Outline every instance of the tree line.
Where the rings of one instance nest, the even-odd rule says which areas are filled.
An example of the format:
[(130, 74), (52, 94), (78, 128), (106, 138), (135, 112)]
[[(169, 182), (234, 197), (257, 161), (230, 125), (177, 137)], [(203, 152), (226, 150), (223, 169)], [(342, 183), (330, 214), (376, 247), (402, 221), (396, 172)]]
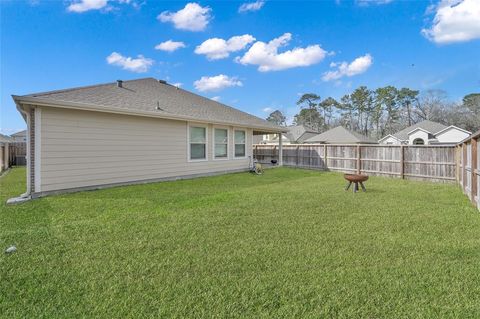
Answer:
[[(364, 86), (360, 86), (351, 93), (343, 96), (338, 100), (331, 97), (323, 99), (315, 93), (307, 93), (302, 95), (297, 102), (301, 110), (294, 116), (293, 125), (303, 125), (316, 131), (321, 132), (336, 126), (341, 125), (353, 131), (378, 139), (386, 135), (394, 133), (402, 129), (424, 120), (429, 120), (441, 123), (445, 125), (453, 125), (474, 132), (480, 129), (480, 93), (467, 94), (460, 103), (449, 101), (445, 92), (441, 90), (428, 90), (421, 93), (417, 90), (413, 90), (409, 88), (397, 88), (393, 86), (386, 86), (372, 90)], [(268, 115), (267, 120), (278, 125), (286, 125), (286, 117), (279, 109)]]

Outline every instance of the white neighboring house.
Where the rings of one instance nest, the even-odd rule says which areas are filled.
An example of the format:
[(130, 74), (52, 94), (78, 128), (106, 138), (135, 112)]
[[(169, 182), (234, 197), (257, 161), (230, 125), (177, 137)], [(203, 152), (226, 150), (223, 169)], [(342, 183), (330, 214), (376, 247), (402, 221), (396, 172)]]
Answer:
[(453, 145), (458, 143), (467, 138), (472, 134), (470, 132), (463, 129), (452, 125), (450, 126), (446, 126), (440, 123), (425, 120), (404, 129), (394, 134), (390, 134), (379, 140), (379, 144), (385, 144), (398, 145), (402, 144), (407, 145)]

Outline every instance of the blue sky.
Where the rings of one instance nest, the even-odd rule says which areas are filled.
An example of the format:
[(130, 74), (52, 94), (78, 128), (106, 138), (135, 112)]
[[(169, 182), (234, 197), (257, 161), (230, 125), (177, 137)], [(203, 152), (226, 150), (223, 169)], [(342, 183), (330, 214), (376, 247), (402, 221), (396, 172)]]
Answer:
[(329, 96), (337, 98), (363, 84), (373, 88), (386, 85), (405, 86), (419, 90), (444, 89), (456, 101), (466, 94), (480, 91), (480, 0), (404, 1), (397, 0), (317, 1), (254, 1), (248, 2), (220, 1), (181, 2), (130, 0), (28, 1), (3, 0), (1, 4), (1, 100), (0, 127), (2, 132), (9, 134), (26, 126), (16, 109), (11, 96), (50, 90), (145, 77), (164, 79), (171, 83), (179, 83), (184, 88), (262, 117), (267, 116), (270, 110), (280, 109), (291, 118), (298, 110), (295, 103), (301, 93), (314, 92), (325, 98)]

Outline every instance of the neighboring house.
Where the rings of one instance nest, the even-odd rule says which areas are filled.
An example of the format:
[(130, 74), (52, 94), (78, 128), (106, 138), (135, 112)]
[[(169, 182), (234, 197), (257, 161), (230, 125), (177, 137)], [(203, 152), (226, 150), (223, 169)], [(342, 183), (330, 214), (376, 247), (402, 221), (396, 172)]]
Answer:
[(17, 132), (9, 136), (12, 138), (12, 142), (26, 142), (27, 140), (27, 130), (24, 130)]
[(8, 136), (1, 134), (0, 135), (0, 173), (9, 167), (9, 143), (10, 143), (12, 139)]
[(404, 129), (394, 134), (390, 134), (379, 140), (379, 144), (389, 144), (398, 145), (402, 144), (409, 145), (454, 145), (460, 142), (470, 136), (471, 132), (465, 130), (452, 125), (450, 126), (446, 126), (440, 123), (425, 120)]
[(248, 170), (252, 149), (252, 139), (254, 134), (280, 133), (286, 130), (257, 117), (152, 78), (112, 83), (13, 97), (18, 109), (27, 123), (27, 196), (36, 197), (52, 193), (88, 189), (143, 182), (177, 179)]
[(375, 140), (363, 135), (349, 130), (341, 126), (338, 126), (334, 128), (320, 134), (318, 134), (306, 140), (305, 143), (310, 143), (333, 144), (379, 144)]
[[(303, 143), (309, 138), (314, 136), (318, 134), (319, 132), (308, 128), (303, 125), (297, 125), (295, 126), (289, 126), (285, 128), (289, 131), (282, 135), (282, 140), (283, 144), (296, 144)], [(279, 141), (278, 134), (267, 134), (263, 136), (263, 140), (258, 140), (258, 144), (278, 144)]]

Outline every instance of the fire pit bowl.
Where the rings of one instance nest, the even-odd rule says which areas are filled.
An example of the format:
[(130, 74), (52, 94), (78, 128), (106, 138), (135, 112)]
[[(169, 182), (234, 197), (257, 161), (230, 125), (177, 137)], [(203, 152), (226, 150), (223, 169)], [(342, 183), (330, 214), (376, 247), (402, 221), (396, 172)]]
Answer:
[(355, 174), (344, 174), (344, 178), (349, 182), (345, 189), (347, 191), (350, 187), (352, 183), (354, 183), (353, 192), (357, 192), (359, 188), (358, 185), (359, 184), (364, 192), (367, 190), (363, 184), (363, 182), (367, 181), (369, 177), (367, 175)]

